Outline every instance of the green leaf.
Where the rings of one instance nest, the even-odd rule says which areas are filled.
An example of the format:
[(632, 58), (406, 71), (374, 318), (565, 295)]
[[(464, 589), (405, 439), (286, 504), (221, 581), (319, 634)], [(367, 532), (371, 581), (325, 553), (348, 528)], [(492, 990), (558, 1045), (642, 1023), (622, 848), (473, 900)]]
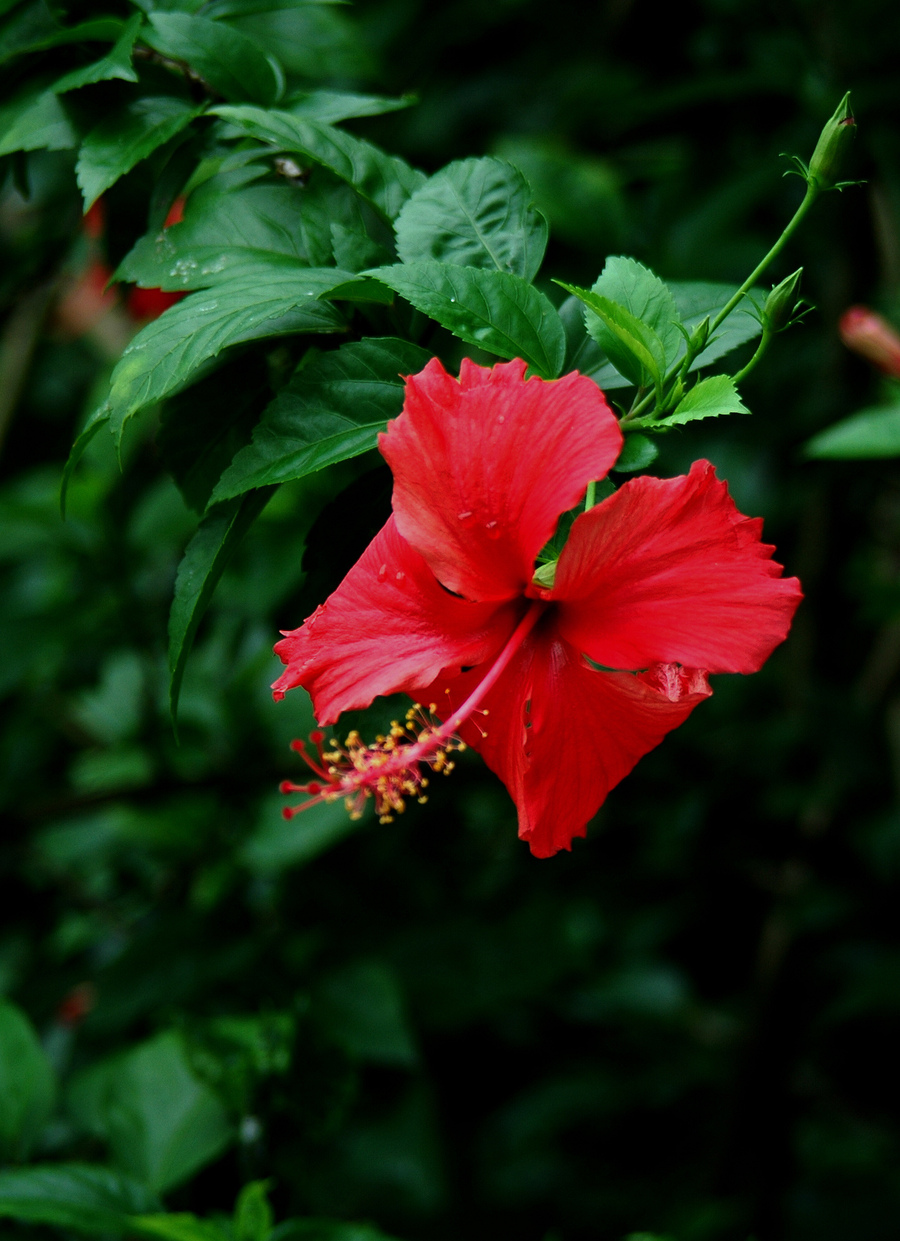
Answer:
[(150, 13), (151, 29), (144, 31), (143, 40), (158, 52), (173, 59), (183, 61), (220, 95), (228, 99), (255, 102), (268, 106), (277, 100), (283, 89), (283, 76), (280, 70), (254, 40), (242, 32), (205, 17), (181, 13)]
[(233, 1137), (224, 1108), (210, 1088), (196, 1078), (187, 1061), (180, 1037), (167, 1031), (78, 1075), (73, 1084), (69, 1100), (76, 1117), (93, 1133), (107, 1142), (116, 1165), (161, 1193), (181, 1183), (221, 1153)]
[(212, 494), (214, 501), (225, 500), (254, 488), (299, 478), (340, 461), (356, 456), (376, 446), (378, 433), (385, 428), (387, 420), (400, 414), (403, 400), (403, 375), (420, 372), (432, 355), (415, 345), (395, 338), (369, 338), (320, 355), (302, 367), (266, 410), (254, 431), (252, 444), (240, 451)]
[(52, 89), (30, 87), (0, 109), (0, 156), (21, 150), (49, 149), (54, 150), (69, 149), (77, 145), (78, 137), (63, 106)]
[(285, 105), (285, 110), (299, 117), (304, 117), (328, 124), (336, 124), (349, 119), (380, 115), (407, 108), (416, 102), (416, 95), (408, 94), (398, 98), (324, 90), (316, 90), (295, 95)]
[(368, 274), (383, 282), (421, 311), (466, 342), (507, 359), (522, 358), (544, 378), (556, 377), (560, 372), (565, 354), (565, 334), (557, 312), (545, 296), (522, 279), (507, 273), (445, 264), (434, 260), (421, 260), (415, 263), (369, 269)]
[(235, 1206), (234, 1223), (235, 1241), (266, 1241), (272, 1229), (274, 1222), (272, 1210), (269, 1204), (267, 1194), (271, 1182), (267, 1180), (256, 1180), (244, 1186), (239, 1195)]
[[(703, 379), (685, 393), (673, 412), (655, 424), (660, 429), (677, 424), (682, 424), (705, 418), (714, 417), (735, 413), (746, 413), (750, 412), (740, 399), (733, 379), (730, 375), (720, 374)], [(632, 425), (643, 425), (643, 420), (639, 419)]]
[[(748, 295), (716, 330), (707, 346), (694, 362), (691, 369), (708, 366), (735, 348), (758, 337), (762, 329), (758, 317), (754, 314), (752, 298), (762, 303), (766, 296), (765, 290), (751, 289)], [(685, 329), (690, 333), (708, 316), (712, 323), (737, 290), (735, 285), (708, 282), (670, 282), (668, 286), (682, 319)], [(677, 357), (684, 356), (685, 346), (683, 339)]]
[(162, 408), (156, 444), (162, 463), (174, 479), (186, 502), (199, 513), (203, 513), (220, 478), (238, 452), (250, 443), (252, 431), (259, 419), (260, 407), (271, 391), (265, 358), (238, 350), (236, 356), (186, 390), (167, 399)]
[(67, 492), (75, 468), (88, 445), (102, 426), (109, 421), (109, 409), (104, 405), (95, 410), (90, 416), (75, 440), (64, 467), (61, 478), (60, 489), (60, 509), (61, 515), (65, 520)]
[(178, 570), (169, 621), (170, 704), (173, 721), (176, 716), (182, 680), (187, 661), (197, 630), (223, 572), (236, 548), (273, 494), (272, 488), (256, 491), (241, 498), (214, 505), (208, 512), (188, 545)]
[(18, 1160), (26, 1157), (50, 1116), (55, 1100), (55, 1081), (52, 1069), (29, 1021), (17, 1007), (4, 1000), (0, 1000), (0, 1158)]
[(80, 1164), (52, 1164), (0, 1171), (0, 1216), (96, 1235), (121, 1234), (128, 1231), (128, 1215), (162, 1209), (155, 1195), (142, 1184), (107, 1168)]
[(624, 307), (599, 294), (557, 281), (561, 286), (578, 298), (594, 315), (587, 321), (587, 329), (608, 353), (615, 368), (634, 385), (643, 388), (652, 384), (659, 389), (665, 369), (665, 348), (656, 333)]
[(821, 432), (808, 441), (804, 448), (804, 456), (816, 459), (885, 459), (900, 455), (900, 403), (890, 406), (869, 408), (852, 415)]
[(547, 240), (547, 221), (532, 206), (532, 190), (524, 177), (514, 166), (492, 157), (457, 161), (440, 170), (409, 198), (396, 220), (397, 252), (402, 261), (409, 264), (421, 259), (437, 259), (443, 262), (511, 273), (532, 282), (541, 264)]
[(196, 292), (172, 307), (133, 338), (113, 372), (106, 409), (118, 444), (128, 419), (141, 408), (186, 385), (201, 365), (230, 345), (261, 338), (297, 333), (333, 332), (344, 328), (344, 321), (331, 304), (317, 299), (354, 276), (334, 269), (296, 269), (266, 271), (262, 282), (257, 278), (236, 279), (209, 292)]
[(203, 111), (203, 106), (194, 106), (170, 96), (154, 96), (134, 100), (126, 108), (107, 117), (88, 134), (81, 147), (76, 168), (76, 177), (84, 198), (85, 211), (123, 175), (182, 130)]
[(132, 57), (133, 47), (142, 24), (141, 14), (135, 14), (127, 22), (121, 34), (112, 48), (104, 57), (80, 69), (73, 70), (53, 84), (53, 93), (60, 94), (102, 81), (117, 79), (133, 82), (138, 82), (138, 76), (132, 65)]
[(171, 1213), (169, 1214), (141, 1215), (131, 1217), (129, 1221), (129, 1236), (145, 1237), (165, 1241), (234, 1241), (232, 1234), (221, 1226), (188, 1213)]
[[(665, 371), (674, 361), (679, 351), (683, 352), (684, 340), (678, 328), (681, 318), (671, 291), (661, 279), (634, 259), (624, 256), (615, 256), (607, 259), (602, 273), (592, 287), (592, 291), (624, 308), (654, 332), (662, 347), (664, 360), (660, 370)], [(587, 310), (586, 317), (589, 333), (609, 355), (614, 356), (607, 344), (615, 346), (604, 323), (593, 321), (592, 311)]]
[(645, 468), (655, 460), (659, 453), (659, 449), (656, 443), (645, 435), (637, 434), (627, 434), (620, 455), (615, 464), (613, 469), (619, 472), (634, 472)]
[(289, 112), (242, 106), (223, 105), (212, 110), (240, 132), (329, 169), (342, 180), (348, 183), (386, 219), (394, 220), (407, 198), (425, 181), (423, 173), (413, 169), (398, 157), (390, 156), (373, 145), (334, 127), (309, 118), (298, 117)]
[(315, 996), (316, 1013), (334, 1039), (355, 1059), (400, 1067), (410, 1067), (417, 1061), (417, 1052), (404, 1011), (403, 998), (394, 973), (378, 960), (360, 960), (343, 966), (325, 979)]

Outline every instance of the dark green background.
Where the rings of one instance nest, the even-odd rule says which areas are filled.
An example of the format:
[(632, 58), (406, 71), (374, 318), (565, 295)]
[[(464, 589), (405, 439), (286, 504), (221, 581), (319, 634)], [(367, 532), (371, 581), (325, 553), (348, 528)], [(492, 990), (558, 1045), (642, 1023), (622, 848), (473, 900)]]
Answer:
[[(460, 156), (500, 153), (524, 169), (552, 226), (546, 274), (589, 285), (608, 254), (631, 253), (666, 278), (741, 281), (780, 231), (803, 193), (779, 152), (809, 156), (822, 123), (849, 87), (861, 129), (848, 174), (868, 184), (824, 198), (770, 276), (775, 281), (802, 263), (814, 314), (783, 337), (741, 391), (754, 416), (671, 433), (653, 472), (675, 474), (703, 455), (719, 465), (743, 511), (766, 518), (766, 534), (807, 593), (790, 638), (755, 678), (717, 677), (714, 695), (615, 791), (573, 854), (537, 862), (515, 838), (515, 813), (503, 789), (473, 755), (429, 802), (390, 826), (351, 825), (331, 809), (282, 824), (276, 783), (298, 771), (286, 743), (312, 726), (303, 700), (270, 701), (276, 630), (295, 626), (334, 587), (388, 511), (387, 469), (283, 488), (240, 549), (205, 622), (185, 680), (178, 747), (166, 711), (165, 629), (174, 571), (194, 521), (156, 456), (150, 424), (132, 440), (121, 475), (105, 442), (88, 452), (63, 525), (56, 506), (60, 467), (104, 365), (92, 345), (41, 327), (0, 459), (0, 800), (0, 988), (31, 1016), (63, 1078), (62, 1101), (34, 1156), (128, 1163), (128, 1150), (93, 1133), (78, 1091), (79, 1074), (167, 1029), (180, 1030), (196, 1076), (220, 1094), (232, 1136), (221, 1154), (166, 1195), (170, 1210), (228, 1211), (243, 1180), (272, 1176), (276, 1214), (368, 1218), (409, 1241), (612, 1241), (640, 1229), (687, 1241), (889, 1241), (900, 1226), (900, 949), (897, 912), (900, 871), (900, 472), (894, 463), (804, 463), (800, 449), (809, 435), (876, 398), (880, 382), (837, 341), (838, 314), (859, 300), (892, 311), (900, 282), (900, 11), (892, 4), (722, 0), (659, 8), (648, 3), (366, 1), (330, 12), (316, 47), (286, 49), (303, 73), (327, 63), (334, 85), (420, 94), (419, 107), (352, 127), (429, 172)], [(77, 232), (78, 202), (66, 153), (31, 156), (34, 196), (24, 222), (0, 199), (0, 293), (9, 343), (22, 297), (59, 268)], [(116, 258), (145, 226), (146, 186), (138, 169), (110, 193), (110, 250)], [(76, 1029), (59, 1021), (63, 997), (89, 981), (98, 1002)], [(323, 499), (346, 484), (309, 531)]]

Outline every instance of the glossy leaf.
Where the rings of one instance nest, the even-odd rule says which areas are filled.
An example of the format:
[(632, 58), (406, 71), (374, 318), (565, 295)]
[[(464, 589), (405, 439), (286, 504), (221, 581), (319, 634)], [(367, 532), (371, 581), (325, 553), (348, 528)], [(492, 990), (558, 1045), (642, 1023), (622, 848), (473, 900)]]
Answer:
[(565, 354), (565, 335), (557, 312), (545, 296), (525, 281), (508, 273), (456, 266), (432, 260), (422, 260), (415, 263), (375, 268), (368, 273), (392, 288), (415, 307), (467, 343), (507, 359), (522, 357), (544, 378), (553, 378), (560, 373)]
[(900, 456), (900, 403), (889, 406), (868, 408), (842, 420), (818, 434), (806, 443), (803, 454), (809, 458), (846, 460), (855, 459), (882, 459)]
[(138, 76), (132, 64), (133, 47), (141, 27), (142, 19), (140, 14), (135, 14), (127, 22), (121, 34), (109, 52), (98, 60), (82, 68), (73, 70), (55, 83), (52, 89), (57, 95), (102, 81), (117, 79), (132, 82), (138, 82)]
[(107, 1142), (116, 1165), (157, 1191), (161, 1193), (181, 1183), (223, 1151), (231, 1139), (231, 1129), (219, 1098), (191, 1071), (179, 1036), (168, 1031), (83, 1072), (75, 1081), (69, 1098), (76, 1117), (93, 1133)]
[(384, 1233), (374, 1225), (328, 1219), (296, 1219), (286, 1221), (275, 1229), (271, 1235), (270, 1241), (396, 1241), (395, 1236)]
[(0, 109), (0, 156), (21, 150), (33, 150), (45, 148), (53, 150), (69, 149), (77, 145), (78, 137), (65, 109), (52, 89), (32, 88), (27, 89)]
[(176, 714), (185, 667), (197, 630), (223, 572), (236, 548), (273, 494), (269, 488), (211, 507), (188, 545), (178, 570), (169, 621), (170, 706), (173, 720)]
[(631, 313), (628, 309), (595, 292), (558, 282), (565, 289), (576, 296), (593, 314), (586, 322), (588, 332), (597, 340), (619, 372), (632, 384), (641, 388), (660, 384), (665, 369), (666, 355), (663, 343), (654, 331)]
[(252, 431), (270, 394), (270, 384), (264, 357), (238, 350), (236, 356), (187, 389), (167, 399), (161, 411), (156, 443), (161, 462), (174, 479), (186, 502), (198, 513), (203, 513), (222, 474), (230, 465), (236, 453), (249, 444)]
[[(659, 277), (634, 259), (622, 255), (607, 258), (602, 274), (592, 287), (592, 291), (624, 308), (653, 332), (661, 343), (664, 361), (661, 369), (665, 370), (671, 365), (683, 344), (683, 337), (677, 326), (681, 319), (671, 291)], [(598, 321), (588, 309), (585, 313), (589, 333), (612, 358), (615, 346), (602, 320)]]
[(81, 147), (76, 168), (76, 176), (83, 195), (86, 210), (124, 174), (183, 129), (204, 110), (202, 106), (194, 106), (170, 96), (153, 96), (136, 99), (121, 111), (107, 117), (87, 135)]
[(305, 117), (329, 124), (336, 124), (349, 119), (380, 115), (407, 108), (416, 102), (416, 97), (410, 94), (399, 97), (391, 97), (324, 90), (317, 90), (294, 96), (284, 108), (297, 117)]
[(388, 419), (399, 415), (403, 400), (403, 375), (419, 372), (427, 363), (431, 354), (415, 345), (395, 338), (369, 338), (323, 354), (302, 368), (265, 411), (253, 434), (253, 443), (239, 452), (213, 493), (214, 501), (227, 499), (254, 488), (299, 478), (335, 463), (356, 456), (374, 447)]
[(658, 445), (650, 438), (641, 434), (628, 434), (625, 438), (621, 453), (613, 468), (619, 472), (633, 472), (647, 468), (656, 458), (659, 452)]
[(106, 1167), (59, 1163), (0, 1171), (0, 1216), (35, 1224), (42, 1224), (92, 1235), (122, 1235), (129, 1231), (128, 1218), (131, 1214), (162, 1209), (161, 1205), (153, 1192), (137, 1181)]
[(55, 1079), (50, 1065), (31, 1024), (19, 1008), (4, 1000), (0, 1000), (0, 1158), (17, 1160), (26, 1157), (51, 1113), (55, 1096)]
[(387, 154), (374, 145), (327, 124), (284, 111), (266, 110), (249, 106), (221, 106), (212, 110), (242, 133), (330, 169), (335, 175), (349, 184), (387, 219), (394, 220), (407, 198), (425, 181), (423, 174), (413, 169), (401, 159)]
[(673, 412), (666, 415), (658, 426), (682, 424), (701, 419), (736, 413), (750, 413), (741, 400), (732, 377), (724, 374), (706, 377), (685, 393)]
[(532, 206), (532, 190), (522, 174), (511, 165), (494, 158), (459, 160), (442, 169), (412, 195), (395, 222), (398, 255), (406, 264), (425, 259), (510, 273), (529, 281), (533, 280), (541, 264), (547, 240), (547, 220)]
[(287, 334), (341, 331), (345, 322), (331, 304), (317, 299), (338, 284), (354, 278), (335, 269), (290, 269), (283, 271), (265, 271), (263, 278), (244, 277), (210, 291), (191, 294), (141, 331), (128, 346), (111, 377), (110, 392), (106, 407), (118, 443), (127, 420), (138, 410), (185, 385), (202, 363), (217, 355), (227, 346), (245, 341)]
[(174, 12), (152, 12), (149, 18), (151, 26), (141, 37), (157, 52), (185, 63), (205, 80), (219, 95), (232, 100), (256, 102), (268, 106), (277, 100), (283, 88), (283, 76), (275, 64), (253, 40), (242, 32), (207, 17)]

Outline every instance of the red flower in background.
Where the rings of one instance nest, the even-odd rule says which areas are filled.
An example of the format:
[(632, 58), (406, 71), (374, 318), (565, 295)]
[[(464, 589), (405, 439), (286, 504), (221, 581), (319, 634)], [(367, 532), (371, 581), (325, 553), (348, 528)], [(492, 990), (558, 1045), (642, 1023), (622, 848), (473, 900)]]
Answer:
[(428, 703), (447, 726), (424, 730), (404, 761), (374, 747), (362, 748), (354, 733), (336, 769), (337, 751), (311, 764), (324, 782), (300, 786), (318, 798), (372, 792), (390, 810), (421, 785), (416, 764), (453, 734), (473, 747), (504, 782), (519, 809), (519, 833), (542, 858), (571, 845), (616, 783), (709, 693), (707, 672), (755, 672), (785, 635), (802, 594), (795, 578), (785, 579), (760, 536), (762, 522), (741, 516), (709, 462), (696, 462), (689, 475), (667, 480), (637, 478), (576, 519), (549, 588), (534, 583), (535, 558), (554, 533), (559, 516), (583, 498), (588, 481), (602, 478), (616, 461), (623, 440), (618, 424), (596, 385), (575, 373), (556, 381), (525, 380), (522, 360), (484, 369), (465, 359), (458, 382), (434, 358), (421, 373), (408, 379), (403, 411), (379, 440), (394, 476), (393, 515), (334, 593), (299, 629), (286, 633), (275, 649), (287, 667), (273, 687), (276, 699), (298, 684), (310, 691), (318, 720), (330, 724), (345, 710), (368, 706), (376, 696), (401, 691)]
[(850, 308), (843, 313), (839, 321), (839, 330), (842, 341), (847, 347), (863, 356), (885, 374), (900, 379), (900, 336), (890, 323), (868, 307), (857, 305)]

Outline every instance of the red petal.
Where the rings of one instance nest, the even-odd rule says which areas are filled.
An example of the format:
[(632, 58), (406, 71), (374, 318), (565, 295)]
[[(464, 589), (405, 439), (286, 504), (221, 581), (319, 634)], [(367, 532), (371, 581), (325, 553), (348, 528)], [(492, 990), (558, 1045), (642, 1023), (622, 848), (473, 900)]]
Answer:
[[(570, 847), (573, 837), (585, 835), (588, 823), (611, 790), (665, 734), (682, 723), (693, 708), (711, 693), (704, 673), (661, 664), (641, 674), (594, 671), (574, 648), (557, 636), (552, 628), (539, 625), (485, 700), (486, 714), (461, 727), (461, 737), (482, 755), (487, 765), (503, 780), (518, 808), (520, 838), (527, 840), (534, 856), (547, 857)], [(428, 691), (440, 704), (442, 691), (449, 687), (453, 705), (458, 707), (486, 670), (476, 669)]]
[(417, 693), (443, 671), (494, 659), (516, 624), (522, 606), (473, 603), (454, 597), (442, 588), (421, 557), (400, 536), (391, 517), (338, 588), (299, 629), (287, 633), (274, 649), (287, 667), (272, 689), (277, 700), (289, 689), (301, 685), (312, 694), (317, 720), (330, 724), (345, 710), (368, 706), (376, 696), (401, 691)]
[(436, 358), (419, 374), (408, 378), (404, 410), (380, 438), (380, 447), (394, 474), (393, 508), (399, 531), (425, 559), (444, 586), (472, 600), (508, 599), (521, 594), (532, 578), (534, 558), (554, 532), (559, 515), (579, 502), (589, 481), (603, 477), (615, 461), (623, 441), (618, 425), (601, 392), (591, 381), (575, 373), (558, 380), (524, 379), (526, 364), (520, 360), (484, 369), (464, 359), (458, 382), (448, 375)]
[(571, 644), (605, 667), (624, 669), (645, 668), (654, 662), (677, 663), (711, 672), (755, 672), (786, 635), (802, 595), (797, 578), (781, 579), (782, 567), (770, 559), (774, 548), (760, 541), (762, 522), (741, 515), (708, 461), (696, 462), (688, 475), (666, 480), (644, 477), (631, 481), (604, 502), (577, 519), (560, 559), (551, 598), (559, 601), (559, 631)]

